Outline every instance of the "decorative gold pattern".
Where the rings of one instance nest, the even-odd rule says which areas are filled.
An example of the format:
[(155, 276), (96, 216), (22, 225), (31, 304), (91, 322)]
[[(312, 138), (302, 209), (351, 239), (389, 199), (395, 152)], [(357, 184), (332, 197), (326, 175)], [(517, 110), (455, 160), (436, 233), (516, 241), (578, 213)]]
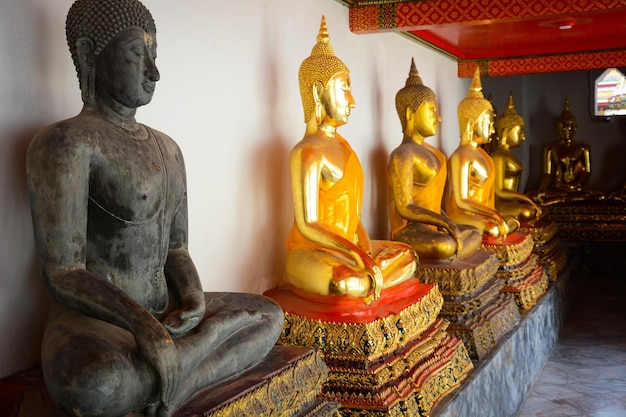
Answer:
[[(378, 313), (369, 312), (367, 317), (337, 314), (337, 319), (345, 322), (333, 321), (335, 316), (297, 303), (298, 298), (295, 294), (279, 290), (268, 292), (281, 301), (285, 315), (285, 326), (279, 342), (283, 344), (317, 348), (322, 354), (330, 372), (320, 399), (341, 404), (340, 413), (346, 416), (426, 416), (434, 403), (457, 386), (473, 366), (463, 342), (446, 332), (450, 322), (438, 316), (444, 300), (435, 284), (418, 284), (422, 290), (411, 292), (419, 295), (416, 300), (383, 293), (383, 298), (387, 295), (389, 304), (382, 310), (372, 307)], [(292, 310), (303, 311), (299, 315)]]
[(440, 315), (453, 323), (461, 321), (467, 316), (488, 305), (497, 296), (504, 285), (504, 282), (496, 277), (492, 274), (487, 282), (480, 288), (470, 293), (460, 296), (444, 296), (444, 303)]
[(558, 229), (557, 223), (553, 221), (543, 221), (533, 225), (522, 225), (521, 231), (526, 233), (530, 233), (536, 245), (539, 244), (544, 244), (550, 241), (557, 235)]
[(467, 78), (473, 76), (476, 66), (480, 68), (481, 76), (498, 76), (546, 73), (616, 67), (622, 67), (626, 65), (626, 50), (615, 50), (587, 53), (579, 53), (521, 58), (497, 59), (474, 61), (462, 61), (458, 63), (458, 76)]
[(515, 285), (506, 285), (502, 290), (512, 294), (519, 308), (521, 313), (526, 313), (535, 306), (538, 301), (545, 293), (548, 287), (548, 279), (544, 270), (540, 265), (536, 265), (535, 269), (531, 273), (522, 283)]
[(622, 242), (626, 241), (626, 204), (617, 201), (605, 200), (594, 202), (573, 202), (561, 204), (554, 204), (548, 208), (547, 218), (557, 223), (559, 240), (563, 241)]
[(498, 257), (490, 252), (478, 252), (464, 259), (457, 259), (452, 263), (445, 262), (437, 263), (427, 263), (427, 261), (421, 262), (416, 276), (419, 278), (420, 282), (437, 284), (441, 293), (445, 296), (451, 296), (464, 295), (471, 292), (480, 287), (490, 278), (495, 274), (499, 266)]
[(398, 313), (375, 319), (365, 324), (355, 323), (333, 322), (311, 319), (292, 312), (285, 312), (285, 325), (278, 342), (286, 345), (312, 347), (318, 349), (326, 355), (364, 358), (369, 358), (392, 351), (416, 338), (434, 322), (443, 304), (443, 297), (435, 285), (426, 295)]
[[(537, 262), (537, 255), (533, 253), (535, 245), (530, 233), (520, 234), (501, 244), (488, 244), (484, 242), (480, 249), (496, 253), (500, 261), (500, 267), (495, 275), (506, 283), (501, 291), (512, 295), (521, 313), (525, 313), (533, 307), (548, 288), (548, 276), (542, 265)], [(510, 242), (516, 238), (522, 238), (520, 242)]]
[(515, 265), (509, 266), (501, 266), (495, 275), (506, 282), (515, 282), (523, 280), (527, 276), (532, 273), (537, 264), (537, 256), (531, 253), (525, 260)]
[[(430, 377), (422, 384), (419, 393), (420, 416), (427, 417), (431, 410), (438, 400), (458, 386), (461, 381), (465, 379), (468, 370), (473, 368), (473, 366), (465, 346), (456, 339), (456, 344), (452, 349), (453, 355), (449, 357), (447, 366), (440, 368), (434, 375)], [(411, 417), (414, 414), (406, 414)]]
[[(328, 375), (328, 370), (319, 353), (314, 352), (295, 362), (294, 366), (288, 368), (269, 379), (265, 383), (219, 409), (207, 413), (203, 413), (201, 417), (246, 417), (255, 416), (290, 417), (296, 415), (304, 405), (314, 402), (321, 392), (321, 388)], [(308, 413), (310, 417), (321, 415)]]
[(473, 366), (466, 349), (462, 342), (446, 333), (437, 345), (426, 357), (412, 349), (410, 355), (421, 356), (421, 362), (409, 370), (404, 371), (404, 378), (398, 381), (390, 381), (387, 397), (378, 396), (376, 392), (368, 393), (355, 392), (350, 385), (343, 385), (331, 386), (324, 392), (324, 398), (328, 401), (336, 401), (342, 404), (340, 411), (343, 416), (427, 416), (435, 403), (441, 398), (458, 386)]
[(554, 283), (567, 264), (567, 257), (565, 252), (559, 248), (558, 228), (556, 221), (542, 221), (531, 226), (526, 226), (521, 229), (524, 232), (530, 233), (535, 243), (533, 253), (537, 255), (539, 264), (543, 267), (548, 278), (549, 283)]
[[(379, 395), (384, 401), (391, 391), (402, 392), (401, 385), (408, 371), (413, 369), (431, 355), (448, 335), (446, 332), (449, 322), (440, 319), (416, 340), (389, 353), (388, 358), (376, 358), (366, 361), (357, 361), (341, 358), (324, 357), (330, 371), (327, 385), (331, 391), (333, 387), (347, 387), (379, 390), (379, 387), (386, 387), (387, 395)], [(409, 380), (404, 382), (410, 384)]]
[(518, 323), (520, 318), (518, 309), (511, 294), (499, 293), (505, 283), (496, 277), (492, 277), (490, 281), (481, 289), (463, 297), (454, 297), (453, 301), (444, 296), (444, 305), (441, 316), (451, 321), (448, 332), (463, 341), (472, 359), (481, 359), (485, 357), (501, 337), (510, 330)]
[[(617, 0), (572, 0), (564, 1), (542, 0), (529, 0), (475, 1), (440, 0), (436, 1), (376, 0), (342, 0), (350, 6), (350, 22), (355, 25), (354, 32), (364, 31), (369, 32), (375, 29), (405, 28), (437, 24), (466, 23), (488, 20), (500, 20), (508, 18), (540, 17), (599, 11), (614, 8), (621, 3)], [(377, 8), (393, 6), (396, 14), (396, 22), (391, 26), (381, 26), (377, 21), (376, 27), (356, 25), (356, 22), (367, 22), (371, 20), (363, 18), (369, 14), (378, 14)]]
[(513, 266), (521, 263), (528, 258), (528, 257), (532, 252), (534, 244), (531, 234), (526, 234), (523, 239), (523, 241), (517, 244), (493, 244), (484, 242), (479, 249), (494, 253), (495, 253), (501, 266)]

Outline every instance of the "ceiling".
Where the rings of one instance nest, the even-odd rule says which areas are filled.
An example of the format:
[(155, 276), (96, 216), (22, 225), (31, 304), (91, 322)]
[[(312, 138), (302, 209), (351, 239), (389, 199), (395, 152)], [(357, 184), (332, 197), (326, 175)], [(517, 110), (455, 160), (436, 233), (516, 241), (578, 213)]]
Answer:
[(471, 77), (478, 65), (482, 76), (512, 75), (580, 70), (626, 66), (626, 0), (431, 0), (411, 1), (389, 0), (339, 0), (349, 7), (350, 30), (355, 33), (399, 32), (418, 42), (426, 44), (458, 60), (459, 77)]

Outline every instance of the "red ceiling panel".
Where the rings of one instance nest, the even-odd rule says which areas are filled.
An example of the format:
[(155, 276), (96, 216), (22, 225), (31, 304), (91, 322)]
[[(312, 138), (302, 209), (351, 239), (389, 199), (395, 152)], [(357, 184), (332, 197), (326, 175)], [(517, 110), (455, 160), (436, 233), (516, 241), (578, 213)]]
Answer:
[[(350, 7), (350, 29), (356, 33), (367, 33), (385, 31), (403, 32), (454, 57), (461, 63), (474, 62), (487, 70), (492, 62), (517, 59), (552, 62), (549, 68), (555, 69), (554, 62), (575, 60), (586, 65), (606, 66), (604, 62), (598, 60), (598, 56), (607, 57), (621, 65), (626, 63), (618, 60), (623, 58), (626, 47), (626, 0), (459, 0), (392, 1), (388, 0), (353, 0), (344, 2)], [(562, 55), (572, 55), (567, 59), (554, 59)], [(532, 67), (524, 65), (527, 71)], [(459, 75), (465, 76), (459, 69)]]

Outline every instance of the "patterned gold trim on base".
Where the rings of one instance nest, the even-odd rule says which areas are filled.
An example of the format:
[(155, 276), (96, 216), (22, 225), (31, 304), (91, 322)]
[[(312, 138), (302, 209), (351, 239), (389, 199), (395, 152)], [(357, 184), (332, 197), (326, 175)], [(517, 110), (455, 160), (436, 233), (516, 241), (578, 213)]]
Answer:
[(503, 335), (507, 333), (515, 327), (520, 319), (518, 308), (512, 296), (506, 293), (500, 293), (484, 308), (472, 316), (470, 319), (453, 323), (452, 322), (447, 331), (454, 336), (462, 340), (466, 347), (471, 358), (475, 360), (483, 359), (495, 345)]
[(543, 267), (547, 275), (549, 283), (554, 283), (567, 264), (567, 257), (565, 252), (559, 248), (558, 227), (557, 222), (543, 219), (536, 224), (531, 226), (524, 226), (521, 230), (531, 234), (535, 243), (533, 252), (538, 258), (537, 262)]
[[(314, 417), (325, 417), (335, 415), (338, 408), (337, 404), (320, 403), (318, 399), (322, 391), (322, 387), (328, 375), (328, 370), (320, 354), (312, 349), (296, 349), (292, 347), (275, 346), (268, 356), (259, 364), (237, 378), (199, 392), (195, 395), (176, 412), (175, 417), (246, 417), (250, 416), (295, 417), (307, 416)], [(217, 393), (228, 398), (222, 401)]]
[(501, 267), (506, 266), (512, 266), (520, 264), (533, 252), (534, 243), (531, 235), (527, 233), (516, 232), (516, 233), (509, 235), (505, 241), (501, 243), (491, 243), (483, 241), (483, 242), (479, 249), (494, 253), (497, 255)]
[(421, 282), (437, 284), (441, 293), (445, 296), (453, 296), (464, 295), (473, 291), (480, 287), (492, 277), (498, 269), (499, 265), (498, 258), (491, 253), (484, 251), (477, 251), (473, 254), (463, 259), (457, 259), (453, 262), (435, 262), (422, 261), (416, 275)]
[[(387, 403), (390, 397), (403, 391), (403, 382), (406, 378), (406, 374), (428, 359), (437, 348), (448, 335), (446, 331), (449, 323), (440, 318), (426, 331), (417, 339), (383, 356), (364, 361), (356, 358), (352, 359), (343, 357), (324, 356), (325, 361), (329, 368), (329, 377), (325, 386), (331, 390), (335, 387), (351, 387), (352, 393), (361, 397), (359, 403), (366, 405)], [(411, 386), (408, 391), (413, 391)]]
[(578, 201), (559, 203), (548, 206), (546, 218), (557, 223), (558, 227), (558, 236), (561, 241), (588, 242), (626, 242), (626, 204), (622, 201), (608, 198), (603, 200)]
[(443, 298), (437, 287), (434, 287), (425, 295), (397, 313), (378, 318), (372, 317), (371, 321), (364, 323), (343, 322), (318, 320), (300, 315), (294, 312), (285, 311), (285, 325), (278, 342), (285, 345), (312, 347), (319, 350), (328, 356), (365, 359), (369, 359), (392, 351), (419, 337), (436, 319), (443, 304)]
[(444, 296), (444, 303), (440, 315), (453, 323), (467, 320), (494, 301), (497, 296), (504, 285), (504, 282), (493, 275), (482, 287), (470, 293), (460, 296), (455, 297), (451, 296)]
[[(446, 267), (436, 264), (421, 263), (420, 268), (422, 272), (419, 279), (427, 279), (448, 290), (442, 292), (444, 300), (440, 316), (450, 321), (449, 332), (463, 341), (472, 359), (477, 360), (485, 357), (501, 336), (516, 325), (519, 321), (519, 313), (513, 298), (509, 295), (500, 296), (500, 292), (506, 282), (495, 275), (499, 272), (499, 262), (496, 254), (485, 251), (476, 251), (474, 255), (463, 260), (457, 260)], [(491, 320), (496, 320), (492, 325)]]
[(548, 280), (547, 275), (541, 265), (536, 265), (536, 266), (528, 277), (524, 281), (513, 286), (505, 286), (502, 290), (512, 294), (521, 313), (526, 313), (535, 306), (538, 301), (545, 293), (548, 287)]
[(438, 401), (459, 386), (473, 366), (466, 349), (461, 341), (447, 334), (439, 345), (430, 356), (428, 360), (413, 370), (405, 382), (411, 384), (413, 389), (403, 398), (398, 398), (392, 403), (375, 405), (368, 401), (362, 402), (363, 398), (349, 392), (347, 388), (342, 391), (327, 392), (323, 397), (329, 401), (337, 401), (341, 403), (340, 414), (347, 417), (409, 417), (428, 416), (431, 410)]
[(537, 223), (533, 225), (523, 225), (520, 230), (521, 232), (530, 233), (536, 245), (538, 244), (541, 245), (546, 243), (553, 239), (557, 235), (558, 231), (558, 226), (556, 222), (552, 221), (546, 221), (542, 219)]
[[(418, 286), (403, 288), (383, 294), (377, 305), (364, 307), (356, 312), (344, 311), (333, 316), (329, 309), (342, 309), (338, 304), (321, 304), (311, 300), (304, 300), (298, 295), (286, 289), (275, 289), (265, 293), (279, 302), (285, 312), (285, 325), (279, 342), (288, 345), (314, 347), (323, 353), (324, 360), (329, 369), (329, 377), (323, 388), (322, 399), (331, 402), (339, 402), (341, 415), (349, 416), (426, 416), (435, 402), (456, 387), (473, 366), (463, 342), (446, 332), (450, 322), (438, 317), (444, 299), (435, 284), (421, 284), (416, 280)], [(336, 321), (327, 319), (336, 316)]]

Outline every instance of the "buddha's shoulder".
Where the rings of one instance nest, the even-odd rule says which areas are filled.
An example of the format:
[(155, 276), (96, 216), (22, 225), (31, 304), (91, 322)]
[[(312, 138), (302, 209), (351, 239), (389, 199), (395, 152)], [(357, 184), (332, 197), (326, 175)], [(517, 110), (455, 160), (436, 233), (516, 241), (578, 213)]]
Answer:
[(513, 155), (511, 151), (507, 149), (497, 148), (490, 154), (493, 159), (499, 158), (506, 159), (511, 158)]
[(339, 146), (338, 142), (325, 139), (320, 135), (313, 134), (306, 136), (302, 139), (294, 146), (292, 150), (292, 154), (307, 153), (307, 154), (312, 153), (323, 153), (327, 150)]
[(67, 148), (86, 144), (85, 138), (93, 137), (97, 127), (82, 118), (76, 117), (71, 118), (55, 122), (39, 130), (32, 139), (29, 146), (31, 148), (44, 147), (51, 151), (58, 148)]

